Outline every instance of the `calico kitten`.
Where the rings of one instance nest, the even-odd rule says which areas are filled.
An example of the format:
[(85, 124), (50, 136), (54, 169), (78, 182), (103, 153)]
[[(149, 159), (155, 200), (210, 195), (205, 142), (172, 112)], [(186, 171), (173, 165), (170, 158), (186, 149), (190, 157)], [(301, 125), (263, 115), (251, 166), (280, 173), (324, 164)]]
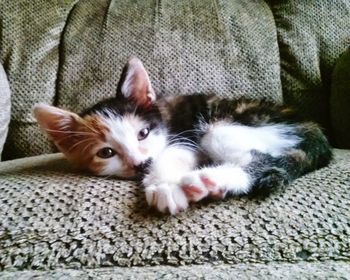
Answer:
[(155, 207), (160, 211), (175, 214), (188, 207), (189, 202), (196, 202), (206, 197), (223, 198), (228, 194), (266, 194), (285, 186), (294, 179), (306, 173), (327, 165), (333, 156), (325, 135), (315, 123), (299, 121), (291, 109), (265, 101), (244, 99), (232, 100), (223, 100), (213, 96), (198, 95), (156, 98), (147, 72), (139, 59), (133, 57), (124, 68), (118, 85), (116, 97), (105, 100), (86, 110), (80, 115), (47, 105), (37, 105), (34, 110), (34, 114), (40, 125), (48, 134), (60, 151), (75, 165), (99, 175), (113, 175), (123, 178), (134, 178), (142, 174), (148, 204)]

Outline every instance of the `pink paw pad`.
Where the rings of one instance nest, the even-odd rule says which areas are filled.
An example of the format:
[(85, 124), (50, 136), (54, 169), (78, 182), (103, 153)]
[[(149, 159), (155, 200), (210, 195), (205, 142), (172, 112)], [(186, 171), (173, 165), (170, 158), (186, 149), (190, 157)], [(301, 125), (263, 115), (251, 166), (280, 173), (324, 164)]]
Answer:
[(200, 176), (200, 178), (203, 183), (207, 188), (208, 190), (212, 190), (215, 189), (216, 185), (215, 182), (212, 181), (212, 180), (205, 176)]
[(200, 178), (203, 183), (207, 188), (209, 192), (209, 196), (215, 199), (222, 199), (225, 195), (225, 191), (227, 191), (223, 188), (221, 188), (217, 187), (216, 183), (212, 181), (212, 180), (205, 176), (200, 176)]
[(195, 196), (200, 195), (202, 194), (202, 190), (199, 188), (193, 185), (182, 185), (182, 188), (188, 198), (193, 199)]

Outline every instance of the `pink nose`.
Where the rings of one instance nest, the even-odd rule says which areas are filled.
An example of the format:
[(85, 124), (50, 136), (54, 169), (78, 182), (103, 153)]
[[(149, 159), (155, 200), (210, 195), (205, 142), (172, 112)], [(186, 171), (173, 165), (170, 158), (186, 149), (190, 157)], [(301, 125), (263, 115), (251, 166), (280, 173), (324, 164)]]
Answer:
[(135, 167), (139, 166), (142, 162), (141, 160), (133, 158), (134, 157), (127, 157), (127, 159), (126, 159), (129, 166), (134, 167)]

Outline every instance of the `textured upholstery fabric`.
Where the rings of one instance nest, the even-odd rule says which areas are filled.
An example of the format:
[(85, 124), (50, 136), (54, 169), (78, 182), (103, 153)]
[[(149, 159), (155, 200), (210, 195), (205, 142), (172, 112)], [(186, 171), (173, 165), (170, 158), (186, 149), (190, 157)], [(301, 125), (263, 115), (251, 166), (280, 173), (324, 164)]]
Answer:
[(350, 82), (350, 47), (342, 56), (339, 60), (337, 64), (333, 73), (332, 85), (331, 100), (331, 117), (332, 125), (334, 132), (336, 145), (340, 147), (349, 149), (350, 147)]
[(232, 265), (214, 265), (210, 266), (204, 265), (196, 265), (175, 267), (169, 266), (140, 267), (124, 268), (107, 268), (78, 270), (68, 269), (59, 269), (52, 271), (35, 271), (3, 272), (1, 279), (6, 280), (49, 279), (100, 280), (110, 279), (108, 280), (142, 279), (146, 280), (161, 279), (171, 280), (172, 279), (204, 279), (208, 280), (217, 279), (223, 279), (227, 280), (234, 279), (244, 280), (279, 279), (298, 279), (309, 280), (320, 279), (324, 280), (333, 279), (347, 279), (350, 274), (350, 265), (346, 262), (341, 262), (327, 261), (322, 263), (303, 262), (293, 263), (246, 264)]
[(285, 192), (274, 195), (262, 201), (248, 198), (232, 198), (219, 202), (209, 202), (192, 205), (187, 211), (177, 216), (162, 215), (149, 210), (146, 205), (142, 188), (133, 182), (121, 181), (111, 178), (98, 178), (69, 171), (69, 167), (59, 154), (19, 160), (0, 164), (0, 199), (2, 206), (0, 210), (0, 268), (37, 269), (63, 267), (68, 268), (112, 266), (169, 265), (201, 264), (210, 263), (232, 264), (246, 262), (293, 261), (349, 260), (350, 244), (350, 214), (348, 204), (350, 197), (350, 151), (337, 151), (337, 158), (332, 165), (298, 179)]
[[(337, 60), (349, 45), (350, 23), (350, 2), (346, 0), (325, 1), (281, 0), (258, 1), (222, 0), (159, 1), (143, 0), (61, 0), (0, 0), (0, 61), (4, 66), (11, 86), (13, 106), (10, 127), (2, 157), (10, 159), (53, 152), (54, 148), (40, 131), (31, 114), (32, 105), (39, 102), (57, 105), (78, 111), (104, 97), (114, 95), (119, 74), (129, 55), (138, 55), (149, 70), (153, 85), (158, 94), (215, 93), (222, 96), (238, 96), (265, 97), (297, 106), (306, 116), (320, 121), (328, 132), (334, 132), (335, 144), (345, 147), (348, 143), (349, 105), (348, 54)], [(348, 278), (350, 255), (350, 151), (336, 150), (336, 159), (330, 166), (298, 179), (284, 192), (262, 200), (240, 197), (218, 202), (205, 202), (193, 205), (186, 212), (174, 217), (157, 213), (147, 207), (142, 187), (134, 182), (92, 176), (73, 170), (59, 153), (0, 162), (0, 279), (152, 279), (156, 278), (251, 279), (323, 279)], [(6, 128), (1, 118), (9, 115), (0, 111), (0, 151)], [(3, 92), (0, 73), (0, 107), (9, 103)]]
[(8, 139), (4, 151), (4, 159), (15, 158), (52, 151), (52, 147), (46, 137), (41, 133), (32, 116), (32, 108), (34, 104), (41, 102), (51, 104), (55, 102), (56, 83), (59, 64), (59, 48), (61, 32), (64, 28), (66, 18), (72, 4), (68, 1), (36, 0), (32, 1), (20, 0), (1, 0), (0, 5), (0, 22), (1, 26), (0, 47), (0, 60), (7, 72), (12, 92), (12, 108)]
[[(281, 100), (278, 51), (273, 16), (268, 6), (262, 2), (222, 1), (217, 3), (208, 0), (192, 1), (110, 1), (104, 0), (97, 4), (90, 1), (79, 1), (70, 15), (63, 37), (64, 66), (59, 75), (58, 104), (80, 111), (88, 104), (93, 104), (102, 96), (114, 96), (121, 69), (130, 54), (135, 54), (143, 60), (150, 74), (154, 89), (159, 94), (215, 93), (222, 96), (232, 96), (245, 95), (255, 97), (268, 97), (275, 100)], [(249, 29), (255, 29), (254, 33), (244, 32)], [(80, 73), (79, 79), (71, 73)]]
[(8, 130), (8, 127), (10, 119), (10, 115), (11, 101), (10, 90), (8, 82), (5, 71), (4, 70), (2, 65), (0, 63), (0, 161), (1, 159), (1, 155), (6, 138)]
[(346, 0), (323, 1), (311, 0), (297, 0), (289, 1), (271, 0), (271, 8), (274, 15), (277, 29), (281, 61), (281, 76), (283, 91), (283, 95), (285, 103), (295, 106), (308, 118), (315, 120), (321, 124), (327, 131), (329, 135), (331, 131), (330, 118), (330, 98), (331, 78), (334, 66), (337, 60), (350, 44), (350, 1)]
[(6, 154), (6, 158), (15, 158), (53, 151), (47, 140), (39, 131), (31, 115), (32, 106), (39, 101), (54, 104), (78, 111), (104, 97), (114, 95), (121, 70), (129, 55), (138, 55), (144, 62), (149, 71), (155, 90), (159, 94), (215, 93), (224, 96), (238, 96), (265, 97), (278, 101), (282, 101), (279, 64), (279, 56), (276, 31), (271, 10), (264, 2), (254, 1), (223, 1), (215, 2), (207, 0), (177, 1), (111, 1), (107, 0), (93, 1), (33, 1), (29, 4), (25, 1), (5, 0), (4, 11), (2, 12), (4, 32), (1, 42), (3, 51), (0, 58), (6, 64), (13, 92), (13, 112)]
[[(42, 102), (58, 105), (79, 111), (100, 99), (114, 94), (119, 74), (128, 56), (136, 54), (145, 62), (157, 93), (162, 94), (186, 94), (195, 92), (214, 93), (225, 96), (239, 96), (266, 97), (278, 101), (282, 100), (282, 89), (285, 102), (301, 109), (307, 118), (315, 119), (327, 129), (328, 135), (332, 130), (330, 118), (330, 95), (331, 75), (336, 61), (349, 44), (350, 26), (350, 4), (348, 0), (324, 1), (287, 1), (271, 0), (266, 3), (262, 1), (211, 1), (207, 0), (175, 1), (111, 1), (107, 0), (95, 1), (78, 0), (56, 1), (43, 1), (3, 0), (0, 13), (2, 28), (0, 63), (4, 64), (9, 77), (14, 99), (9, 135), (3, 158), (9, 159), (55, 151), (53, 147), (39, 130), (30, 114), (34, 103)], [(35, 141), (30, 140), (35, 134)]]

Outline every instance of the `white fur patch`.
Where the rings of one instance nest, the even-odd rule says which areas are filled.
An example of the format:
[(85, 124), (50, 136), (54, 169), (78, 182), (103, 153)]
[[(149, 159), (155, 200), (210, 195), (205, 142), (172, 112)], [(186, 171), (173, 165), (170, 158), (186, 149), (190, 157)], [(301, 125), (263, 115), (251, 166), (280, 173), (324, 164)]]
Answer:
[(149, 205), (155, 207), (162, 212), (168, 211), (172, 214), (175, 214), (188, 207), (188, 201), (183, 191), (180, 187), (181, 178), (188, 172), (192, 170), (197, 164), (197, 156), (193, 151), (180, 146), (172, 146), (165, 149), (154, 162), (151, 167), (150, 173), (145, 176), (143, 183), (145, 187), (146, 198)]
[(145, 190), (147, 203), (151, 206), (155, 207), (161, 212), (168, 212), (173, 215), (174, 215), (188, 207), (188, 201), (182, 189), (176, 184), (163, 183), (156, 185), (149, 185)]
[(166, 148), (153, 163), (150, 170), (150, 174), (145, 177), (144, 182), (145, 185), (158, 184), (162, 182), (165, 182), (174, 184), (178, 183), (184, 174), (196, 167), (197, 163), (197, 158), (196, 154), (192, 151), (181, 146), (172, 146)]
[(232, 124), (224, 122), (220, 122), (208, 126), (208, 129), (201, 141), (201, 146), (209, 155), (212, 159), (218, 162), (229, 162), (238, 164), (242, 166), (248, 164), (250, 161), (250, 150), (256, 150), (263, 153), (267, 153), (275, 157), (281, 155), (284, 151), (297, 145), (300, 141), (299, 137), (288, 134), (288, 132), (293, 132), (294, 127), (281, 124), (275, 124), (258, 127), (253, 127), (236, 124)]

